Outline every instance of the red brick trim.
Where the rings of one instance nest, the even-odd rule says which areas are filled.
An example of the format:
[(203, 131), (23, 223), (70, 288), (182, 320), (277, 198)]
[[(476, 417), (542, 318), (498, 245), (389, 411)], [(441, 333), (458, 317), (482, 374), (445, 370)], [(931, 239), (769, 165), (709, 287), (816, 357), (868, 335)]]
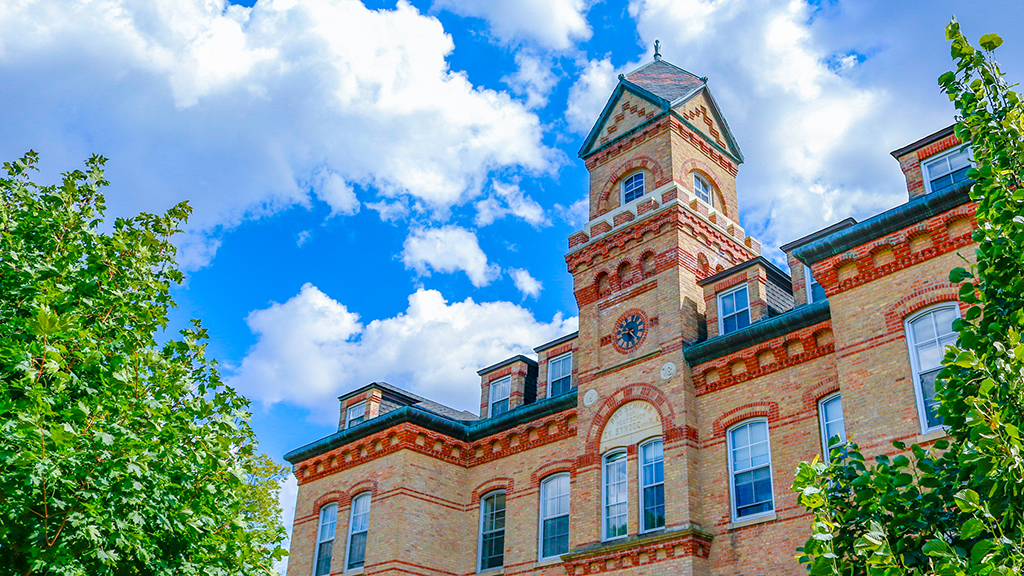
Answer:
[(778, 403), (769, 401), (760, 401), (742, 405), (727, 412), (715, 420), (712, 426), (712, 436), (709, 440), (713, 439), (724, 438), (726, 431), (735, 425), (747, 420), (760, 417), (767, 418), (770, 427), (779, 420), (779, 408)]
[(696, 172), (712, 184), (712, 194), (718, 196), (719, 202), (719, 206), (715, 209), (721, 212), (724, 216), (729, 217), (728, 207), (721, 192), (722, 188), (722, 183), (713, 174), (713, 170), (708, 164), (697, 158), (691, 158), (683, 163), (680, 168), (681, 173), (691, 175), (690, 187), (685, 187), (695, 194), (692, 178), (692, 173)]
[[(936, 304), (946, 302), (958, 302), (958, 286), (947, 282), (933, 284), (925, 282), (915, 286), (914, 290), (887, 308), (884, 314), (888, 333), (900, 333), (904, 331), (903, 323), (905, 319), (923, 308)], [(961, 309), (962, 315), (966, 306), (962, 304)]]
[(691, 130), (676, 118), (671, 118), (671, 130), (688, 141), (692, 145), (699, 150), (709, 159), (714, 163), (727, 170), (731, 175), (735, 176), (738, 171), (738, 166), (719, 152), (704, 140), (703, 136)]
[(664, 170), (659, 162), (650, 156), (643, 155), (632, 157), (621, 163), (609, 177), (597, 200), (598, 215), (608, 212), (608, 201), (611, 191), (617, 187), (623, 177), (641, 168), (650, 173), (653, 177), (652, 187), (648, 190), (645, 176), (645, 195), (667, 182), (665, 179)]
[(318, 515), (320, 513), (320, 509), (326, 504), (334, 502), (338, 503), (339, 509), (351, 503), (347, 493), (337, 490), (331, 490), (322, 495), (315, 500), (313, 506), (314, 515)]
[(350, 504), (351, 500), (360, 494), (367, 492), (370, 492), (372, 499), (378, 495), (378, 484), (376, 480), (372, 479), (363, 479), (353, 483), (347, 491), (347, 494), (351, 496), (346, 501), (346, 505)]
[(470, 509), (478, 508), (481, 497), (498, 490), (503, 490), (508, 498), (514, 494), (514, 479), (510, 477), (498, 477), (489, 479), (477, 486), (471, 493)]
[(571, 476), (575, 474), (577, 467), (577, 463), (575, 459), (567, 458), (545, 463), (531, 474), (529, 488), (539, 488), (541, 482), (552, 475), (560, 473), (570, 473)]
[(587, 553), (577, 554), (570, 554), (568, 559), (563, 564), (567, 576), (580, 576), (625, 570), (665, 561), (688, 557), (707, 558), (710, 552), (711, 536), (690, 530), (683, 530), (675, 534), (668, 532), (663, 536), (650, 539), (641, 539), (632, 546), (626, 545), (613, 545), (602, 547)]
[(803, 409), (806, 411), (812, 411), (816, 413), (818, 402), (825, 397), (840, 391), (839, 382), (837, 376), (828, 376), (810, 388), (804, 391), (802, 398)]
[[(619, 344), (617, 338), (612, 334), (611, 342), (615, 350), (622, 354), (629, 354), (637, 351), (646, 339), (647, 334), (650, 330), (651, 324), (650, 318), (643, 310), (636, 308), (632, 308), (622, 313), (613, 325), (613, 332), (617, 329), (619, 325), (626, 317), (634, 314), (640, 316), (643, 320), (645, 328), (640, 337), (640, 340), (630, 349), (624, 349)], [(656, 282), (648, 284), (656, 284)]]

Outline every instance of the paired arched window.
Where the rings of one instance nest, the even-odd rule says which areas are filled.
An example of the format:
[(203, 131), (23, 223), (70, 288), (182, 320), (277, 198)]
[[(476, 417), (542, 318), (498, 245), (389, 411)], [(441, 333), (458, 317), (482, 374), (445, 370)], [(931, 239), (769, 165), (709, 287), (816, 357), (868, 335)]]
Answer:
[(570, 475), (566, 473), (558, 473), (547, 478), (541, 483), (540, 492), (539, 535), (539, 559), (543, 560), (555, 558), (569, 551)]
[(478, 564), (478, 571), (484, 571), (503, 567), (505, 530), (506, 493), (502, 490), (491, 492), (481, 498)]
[(768, 423), (766, 419), (757, 419), (742, 423), (730, 429), (727, 434), (729, 472), (731, 493), (732, 515), (734, 520), (741, 520), (766, 515), (774, 511), (770, 446), (768, 434)]
[(949, 303), (932, 307), (908, 318), (905, 323), (906, 334), (914, 380), (922, 431), (927, 432), (940, 428), (943, 422), (936, 411), (938, 403), (935, 397), (935, 379), (940, 370), (945, 347), (956, 342), (958, 335), (952, 328), (953, 321), (959, 317), (959, 311), (956, 303)]
[[(641, 443), (638, 448), (639, 463), (638, 476), (640, 485), (639, 496), (639, 529), (641, 533), (664, 528), (665, 522), (664, 462), (662, 438), (656, 438)], [(612, 540), (625, 537), (628, 532), (629, 498), (627, 452), (621, 449), (609, 451), (603, 458), (602, 473), (602, 536), (603, 540)]]

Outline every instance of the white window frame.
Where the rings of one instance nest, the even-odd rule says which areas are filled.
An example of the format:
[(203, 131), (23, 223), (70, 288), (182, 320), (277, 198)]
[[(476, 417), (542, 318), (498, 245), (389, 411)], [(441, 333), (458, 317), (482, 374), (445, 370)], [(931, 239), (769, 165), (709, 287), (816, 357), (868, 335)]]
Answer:
[[(567, 472), (563, 472), (550, 475), (542, 480), (540, 486), (540, 498), (538, 528), (538, 560), (543, 561), (558, 558), (562, 555), (543, 556), (545, 531), (544, 526), (545, 521), (565, 516), (571, 517), (571, 475)], [(547, 494), (549, 482), (561, 478), (566, 478), (569, 482), (569, 512), (563, 515), (549, 516), (545, 516)]]
[[(490, 382), (488, 386), (488, 417), (494, 417), (493, 408), (494, 404), (503, 400), (508, 400), (509, 406), (502, 414), (507, 413), (511, 410), (511, 376), (507, 376)], [(494, 396), (495, 384), (504, 383), (508, 382), (508, 395), (500, 398), (495, 398)]]
[[(364, 562), (363, 566), (353, 568), (349, 566), (352, 541), (354, 535), (366, 532), (368, 541), (369, 516), (372, 504), (372, 496), (371, 492), (362, 492), (352, 499), (346, 542), (346, 550), (345, 557), (344, 572), (351, 572), (363, 570), (365, 566), (365, 544), (364, 547)], [(354, 532), (356, 505), (356, 501), (362, 498), (366, 498), (367, 502), (367, 508), (366, 512), (367, 518), (366, 524), (367, 528), (358, 532)]]
[[(507, 516), (508, 507), (507, 492), (503, 489), (497, 489), (488, 492), (480, 497), (479, 502), (478, 542), (477, 565), (477, 573), (491, 572), (505, 569), (504, 561), (505, 539), (504, 537), (507, 531), (508, 514)], [(505, 495), (505, 524), (502, 529), (503, 538), (502, 559), (502, 565), (484, 569), (482, 566), (483, 557), (484, 519), (485, 510), (484, 501), (489, 498), (499, 494)]]
[[(826, 416), (824, 408), (826, 404), (838, 398), (841, 406), (842, 400), (840, 391), (829, 395), (822, 398), (818, 401), (818, 407), (820, 434), (822, 443), (823, 456), (826, 463), (831, 460), (827, 432), (827, 425)], [(842, 415), (843, 429), (843, 433), (841, 441), (846, 442), (845, 421), (845, 411)]]
[(745, 308), (729, 315), (734, 316), (740, 314), (744, 309), (748, 317), (748, 326), (753, 322), (750, 313), (750, 292), (746, 282), (743, 283), (717, 295), (718, 317), (719, 336), (726, 334), (724, 330), (724, 322), (725, 316), (723, 313), (722, 300), (724, 297), (745, 289), (747, 295)]
[[(923, 179), (926, 191), (929, 195), (932, 191), (931, 181), (934, 180), (929, 173), (928, 166), (938, 161), (953, 155), (957, 154), (966, 148), (968, 153), (968, 158), (969, 166), (975, 165), (972, 155), (972, 151), (968, 145), (963, 144), (954, 147), (950, 149), (923, 159), (920, 163), (921, 167), (922, 181)], [(948, 174), (952, 172), (947, 172), (941, 175)]]
[[(366, 400), (347, 407), (346, 412), (346, 423), (345, 428), (347, 429), (355, 425), (361, 424), (367, 420), (366, 416), (367, 404)], [(356, 424), (352, 424), (353, 416), (353, 411), (359, 408), (362, 408), (362, 415), (356, 417), (360, 417), (363, 419)]]
[[(337, 527), (337, 518), (338, 506), (337, 502), (330, 502), (320, 507), (318, 514), (318, 520), (315, 537), (314, 558), (311, 573), (313, 576), (317, 576), (317, 568), (320, 558), (319, 559), (321, 545), (329, 540), (327, 539), (321, 539), (321, 533), (323, 526), (324, 511), (331, 508), (334, 508), (334, 529), (330, 538), (332, 551), (332, 564), (333, 562), (333, 550), (337, 535), (336, 531)], [(327, 576), (331, 573), (331, 566), (328, 566)]]
[(960, 310), (958, 302), (948, 301), (924, 308), (907, 317), (904, 321), (904, 332), (907, 344), (907, 349), (911, 364), (913, 385), (916, 399), (921, 430), (923, 434), (946, 429), (945, 424), (931, 427), (928, 426), (927, 412), (920, 377), (921, 372), (915, 348), (916, 344), (911, 326), (912, 322), (924, 316), (944, 308), (954, 310), (956, 318), (960, 318)]
[[(637, 453), (638, 459), (638, 488), (639, 510), (639, 533), (642, 534), (654, 531), (663, 530), (666, 525), (650, 528), (645, 527), (645, 502), (644, 489), (653, 486), (661, 485), (663, 490), (663, 499), (662, 503), (663, 507), (667, 507), (667, 495), (664, 490), (664, 443), (662, 437), (654, 437), (641, 442), (638, 446)], [(650, 485), (645, 485), (643, 478), (643, 468), (644, 464), (643, 453), (643, 448), (648, 445), (659, 441), (662, 445), (662, 481), (654, 483)]]
[(813, 298), (812, 284), (815, 283), (812, 273), (811, 267), (804, 265), (805, 292), (808, 305), (809, 304), (815, 301)]
[(573, 389), (572, 368), (572, 364), (573, 360), (572, 355), (573, 353), (570, 351), (548, 360), (548, 376), (547, 393), (548, 397), (553, 397), (553, 389), (552, 385), (554, 381), (551, 368), (554, 362), (561, 362), (568, 358), (569, 364), (569, 372), (567, 377), (569, 378), (569, 390)]
[[(693, 181), (694, 196), (699, 200), (708, 205), (709, 207), (713, 205), (713, 186), (707, 178), (693, 171), (693, 175), (694, 183)], [(702, 188), (707, 192), (707, 199), (704, 198), (698, 190)], [(698, 181), (704, 185), (702, 186), (698, 186)]]
[[(753, 418), (739, 422), (728, 428), (726, 432), (727, 461), (729, 481), (730, 503), (730, 513), (732, 522), (746, 521), (776, 514), (774, 480), (771, 445), (771, 430), (766, 418)], [(732, 432), (741, 427), (756, 422), (763, 422), (767, 428), (768, 460), (767, 464), (772, 491), (772, 496), (771, 500), (772, 508), (766, 511), (740, 517), (737, 510), (735, 476), (748, 470), (734, 472), (733, 459)]]
[[(624, 205), (635, 201), (645, 196), (646, 194), (646, 177), (643, 170), (638, 170), (629, 174), (622, 179), (620, 187), (621, 205)], [(626, 187), (627, 183), (639, 174), (640, 177), (640, 193), (631, 200), (626, 201)]]
[[(628, 459), (628, 451), (623, 447), (622, 449), (613, 449), (602, 455), (601, 468), (601, 484), (602, 488), (601, 497), (601, 529), (602, 541), (612, 541), (622, 539), (628, 537), (629, 498)], [(626, 533), (618, 536), (609, 536), (607, 532), (608, 524), (608, 492), (607, 469), (610, 458), (622, 455), (622, 464), (626, 469), (626, 497), (625, 501), (626, 509)]]

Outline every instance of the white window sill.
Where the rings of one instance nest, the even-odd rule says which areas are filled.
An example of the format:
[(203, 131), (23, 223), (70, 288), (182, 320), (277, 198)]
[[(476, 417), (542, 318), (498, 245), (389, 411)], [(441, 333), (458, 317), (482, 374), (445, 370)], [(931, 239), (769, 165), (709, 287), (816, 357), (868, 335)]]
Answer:
[(355, 576), (362, 575), (364, 572), (364, 568), (357, 568), (359, 569), (354, 569), (343, 571), (342, 574), (347, 575)]
[(503, 574), (506, 567), (502, 566), (500, 567), (490, 568), (477, 571), (477, 574), (487, 574), (491, 575), (498, 574)]
[(726, 529), (731, 530), (741, 528), (748, 526), (777, 520), (777, 514), (774, 512), (771, 513), (735, 521), (726, 525)]
[(915, 438), (914, 443), (921, 444), (934, 441), (943, 438), (947, 436), (947, 430), (943, 427), (921, 434)]
[(538, 560), (536, 564), (535, 563), (535, 568), (540, 568), (559, 564), (563, 563), (559, 555), (554, 557), (548, 558)]

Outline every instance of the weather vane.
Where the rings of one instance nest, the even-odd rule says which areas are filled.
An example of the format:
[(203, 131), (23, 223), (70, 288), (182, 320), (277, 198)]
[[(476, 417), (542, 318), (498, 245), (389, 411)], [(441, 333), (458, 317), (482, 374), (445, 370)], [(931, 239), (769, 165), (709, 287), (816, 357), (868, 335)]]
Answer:
[(656, 60), (660, 60), (661, 58), (660, 47), (660, 40), (656, 39), (654, 43), (654, 59)]

